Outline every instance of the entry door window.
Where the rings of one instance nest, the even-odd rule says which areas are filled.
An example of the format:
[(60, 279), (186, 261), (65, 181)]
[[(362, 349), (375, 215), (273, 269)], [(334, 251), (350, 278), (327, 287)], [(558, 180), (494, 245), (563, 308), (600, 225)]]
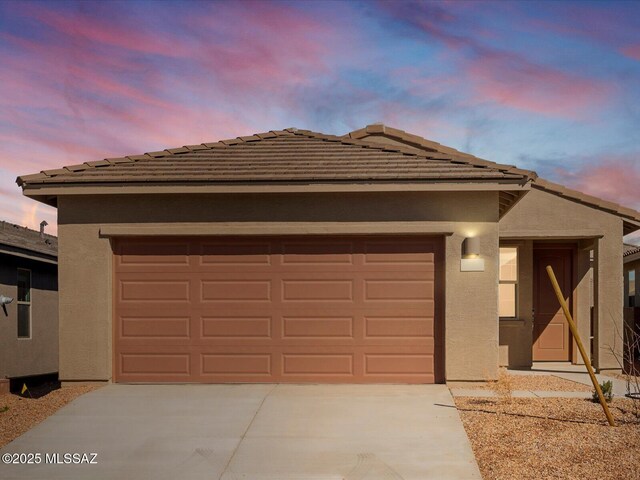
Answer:
[(635, 270), (630, 270), (628, 273), (628, 307), (635, 307), (636, 284), (635, 280)]
[(17, 276), (18, 297), (17, 302), (18, 317), (17, 334), (18, 338), (31, 338), (31, 271), (24, 269), (18, 269)]
[(499, 258), (500, 265), (499, 270), (499, 317), (508, 319), (517, 317), (517, 295), (518, 273), (518, 251), (517, 247), (501, 247)]

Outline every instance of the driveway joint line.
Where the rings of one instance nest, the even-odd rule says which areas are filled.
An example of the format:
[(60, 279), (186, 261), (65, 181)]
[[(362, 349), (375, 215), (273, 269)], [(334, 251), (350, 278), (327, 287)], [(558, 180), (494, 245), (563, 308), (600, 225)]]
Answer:
[(244, 440), (266, 400), (280, 384), (274, 384), (272, 388), (269, 390), (260, 403), (247, 427), (240, 438), (232, 454), (226, 464), (220, 475), (218, 480), (221, 480), (227, 471), (232, 462), (240, 446)]

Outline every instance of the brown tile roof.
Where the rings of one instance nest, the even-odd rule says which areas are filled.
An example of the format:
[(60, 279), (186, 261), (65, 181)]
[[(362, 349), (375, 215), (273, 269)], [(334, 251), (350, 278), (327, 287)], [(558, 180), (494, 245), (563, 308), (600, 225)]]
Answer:
[(39, 232), (17, 225), (0, 220), (0, 249), (3, 245), (23, 250), (44, 254), (53, 257), (57, 257), (57, 251), (58, 241), (57, 237), (47, 234), (41, 237)]
[(529, 179), (527, 173), (508, 166), (467, 162), (459, 153), (431, 151), (417, 151), (409, 147), (377, 145), (364, 141), (291, 128), (280, 131), (273, 131), (211, 143), (205, 143), (126, 157), (107, 159), (43, 171), (37, 174), (18, 177), (17, 182), (20, 186), (43, 184), (71, 185), (80, 184), (183, 182), (223, 183), (240, 182), (244, 183), (377, 181), (480, 182), (504, 182), (525, 184)]
[[(455, 159), (476, 166), (485, 166), (489, 168), (499, 168), (503, 171), (521, 174), (532, 180), (532, 187), (547, 191), (608, 212), (640, 223), (640, 212), (609, 201), (603, 200), (540, 178), (535, 171), (519, 169), (513, 166), (500, 165), (456, 150), (407, 132), (380, 124), (375, 124), (349, 133), (344, 137), (354, 139), (363, 139), (367, 137), (381, 136), (407, 144), (419, 150), (430, 152), (444, 153), (450, 155)], [(626, 225), (625, 234), (638, 228), (634, 225)]]
[(625, 257), (633, 255), (637, 253), (640, 253), (640, 246), (632, 245), (628, 244), (624, 244), (623, 249), (624, 249), (623, 256)]

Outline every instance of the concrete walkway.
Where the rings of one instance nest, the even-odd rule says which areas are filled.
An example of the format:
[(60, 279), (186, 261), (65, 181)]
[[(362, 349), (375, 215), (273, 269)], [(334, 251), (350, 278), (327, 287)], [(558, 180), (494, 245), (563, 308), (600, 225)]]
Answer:
[(121, 479), (188, 480), (193, 479), (320, 480), (481, 479), (468, 439), (448, 389), (443, 385), (406, 386), (356, 385), (110, 385), (79, 398), (4, 448), (0, 453), (98, 453), (97, 465), (68, 465), (46, 464), (30, 465), (0, 465), (0, 479)]
[[(584, 365), (574, 365), (566, 363), (557, 362), (538, 362), (533, 364), (531, 370), (509, 370), (510, 374), (531, 375), (551, 375), (592, 387), (592, 383), (586, 368)], [(606, 375), (596, 373), (596, 377), (600, 383), (607, 381), (613, 381), (613, 392), (616, 397), (623, 397), (627, 392), (626, 381)]]
[[(550, 391), (536, 390), (532, 391), (528, 390), (515, 390), (511, 392), (511, 397), (516, 398), (591, 398), (591, 392), (560, 391)], [(450, 388), (451, 392), (454, 397), (478, 397), (491, 398), (498, 397), (497, 393), (491, 390), (485, 389), (461, 388)]]
[[(526, 376), (537, 375), (550, 375), (592, 387), (592, 383), (585, 366), (558, 362), (535, 363), (530, 370), (508, 370), (509, 374)], [(592, 398), (592, 392), (569, 391), (517, 390), (512, 392), (512, 397), (517, 398)], [(454, 397), (482, 397), (489, 398), (499, 396), (493, 390), (468, 387), (451, 386), (450, 390)], [(613, 392), (615, 397), (624, 397), (627, 392), (626, 381), (606, 375), (597, 374), (596, 377), (600, 383), (607, 381), (613, 381)]]

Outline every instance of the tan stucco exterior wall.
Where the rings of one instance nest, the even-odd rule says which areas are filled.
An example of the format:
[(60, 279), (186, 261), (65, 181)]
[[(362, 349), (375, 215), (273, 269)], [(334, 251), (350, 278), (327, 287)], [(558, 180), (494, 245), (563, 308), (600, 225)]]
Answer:
[[(17, 257), (0, 254), (0, 294), (13, 298), (14, 302), (7, 306), (7, 317), (0, 308), (0, 378), (17, 377), (54, 373), (58, 371), (58, 308), (57, 275), (55, 265), (39, 262)], [(23, 268), (31, 271), (31, 339), (21, 339), (17, 337), (17, 268)]]
[[(420, 225), (420, 233), (427, 235), (450, 233), (444, 237), (446, 255), (445, 290), (445, 310), (446, 378), (452, 380), (480, 380), (496, 377), (498, 361), (497, 287), (498, 243), (497, 192), (426, 192), (422, 193), (349, 194), (315, 194), (127, 196), (79, 196), (59, 197), (60, 329), (60, 376), (62, 380), (110, 380), (112, 360), (112, 252), (109, 238), (100, 237), (100, 229), (118, 227), (149, 232), (154, 229), (179, 234), (184, 232), (210, 234), (224, 232), (273, 234), (338, 233), (360, 233), (364, 231), (390, 234), (399, 233), (398, 225), (408, 229), (412, 224)], [(480, 236), (485, 272), (460, 272), (461, 242), (468, 236)]]
[[(500, 220), (500, 237), (503, 241), (507, 239), (572, 240), (578, 247), (576, 286), (574, 293), (574, 311), (584, 343), (588, 346), (589, 340), (590, 298), (590, 263), (588, 257), (590, 248), (594, 250), (594, 320), (595, 326), (593, 355), (596, 366), (600, 369), (614, 369), (619, 368), (611, 349), (618, 353), (622, 343), (616, 332), (621, 332), (623, 315), (621, 296), (623, 287), (622, 262), (622, 220), (618, 217), (544, 191), (533, 189)], [(501, 360), (505, 362), (507, 345), (509, 351), (531, 349), (530, 336), (526, 331), (530, 326), (526, 317), (522, 325), (513, 327), (505, 325), (500, 327)], [(517, 361), (526, 365), (526, 359), (522, 355)], [(526, 276), (526, 269), (521, 273)]]

